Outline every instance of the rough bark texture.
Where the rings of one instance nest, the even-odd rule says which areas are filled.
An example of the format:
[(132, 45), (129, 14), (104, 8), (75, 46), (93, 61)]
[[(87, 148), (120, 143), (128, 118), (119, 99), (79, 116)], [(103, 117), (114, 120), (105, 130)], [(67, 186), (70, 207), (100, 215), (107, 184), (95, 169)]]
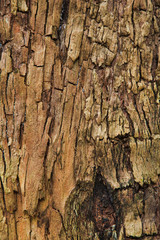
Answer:
[(103, 240), (107, 239), (118, 240), (128, 239), (160, 240), (160, 44), (160, 0), (154, 0), (12, 0), (0, 0), (0, 157), (0, 240), (39, 240), (43, 239), (56, 240)]

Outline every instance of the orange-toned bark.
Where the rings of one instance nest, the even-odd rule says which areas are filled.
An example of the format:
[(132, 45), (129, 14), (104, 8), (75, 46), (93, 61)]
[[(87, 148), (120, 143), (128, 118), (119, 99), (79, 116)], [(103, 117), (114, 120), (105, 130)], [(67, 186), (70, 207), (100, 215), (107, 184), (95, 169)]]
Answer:
[(160, 0), (123, 0), (119, 1), (109, 0), (0, 0), (0, 7), (0, 240), (41, 240), (45, 239), (54, 240), (101, 240), (105, 239), (116, 240), (130, 239), (159, 240), (160, 236), (160, 49), (159, 45), (160, 37)]

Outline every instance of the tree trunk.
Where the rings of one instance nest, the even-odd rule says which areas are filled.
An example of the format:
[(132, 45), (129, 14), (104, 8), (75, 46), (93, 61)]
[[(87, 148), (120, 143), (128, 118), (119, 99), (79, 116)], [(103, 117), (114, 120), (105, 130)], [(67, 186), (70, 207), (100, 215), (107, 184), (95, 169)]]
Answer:
[(160, 0), (154, 0), (44, 0), (0, 0), (0, 163), (0, 240), (106, 240), (140, 239), (147, 240), (160, 240), (160, 44)]

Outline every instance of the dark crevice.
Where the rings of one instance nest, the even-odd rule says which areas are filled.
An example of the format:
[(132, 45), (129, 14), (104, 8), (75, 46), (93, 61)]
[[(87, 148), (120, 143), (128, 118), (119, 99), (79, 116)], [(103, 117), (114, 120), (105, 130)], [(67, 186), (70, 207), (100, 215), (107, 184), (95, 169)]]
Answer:
[(135, 29), (134, 16), (134, 2), (133, 0), (132, 6), (132, 10), (131, 19), (133, 27), (133, 40), (135, 44)]
[(62, 111), (61, 121), (59, 129), (59, 136), (60, 134), (62, 129), (62, 125), (64, 120), (63, 117), (64, 117), (64, 113), (66, 102), (64, 100), (63, 104)]
[(3, 183), (1, 177), (0, 178), (0, 191), (2, 192), (3, 198), (3, 202), (5, 210), (6, 210), (6, 206), (5, 197), (5, 193)]
[(4, 166), (4, 176), (6, 172), (6, 164), (5, 157), (4, 150), (2, 150), (0, 149), (2, 152), (2, 158)]
[(142, 78), (141, 70), (142, 60), (142, 54), (140, 49), (139, 54), (140, 52), (140, 59), (139, 70), (140, 82)]
[(45, 21), (44, 28), (44, 33), (46, 34), (47, 19), (49, 10), (49, 2), (50, 1), (46, 0), (46, 6), (47, 4), (46, 11)]
[(116, 140), (119, 140), (124, 141), (128, 139), (129, 139), (130, 135), (129, 133), (125, 133), (124, 135), (120, 135), (120, 134), (115, 137)]
[(54, 203), (53, 202), (52, 207), (56, 212), (58, 212), (59, 215), (61, 219), (62, 227), (66, 237), (66, 239), (68, 239), (67, 236), (67, 232), (65, 226), (63, 217), (59, 209), (57, 209), (54, 207)]
[(62, 72), (63, 70), (63, 65), (65, 64), (67, 57), (67, 49), (65, 44), (66, 30), (66, 23), (65, 23), (61, 25), (60, 24), (59, 33), (59, 46), (60, 54), (60, 58), (62, 65)]
[[(115, 152), (115, 146), (114, 145), (116, 144), (113, 143), (113, 148), (111, 149), (113, 162), (114, 164), (114, 166), (116, 170), (116, 178), (119, 184), (120, 184), (119, 180), (120, 180), (119, 174), (119, 170), (118, 166), (119, 158)], [(118, 162), (116, 161), (116, 157), (118, 157)]]
[[(49, 149), (50, 141), (48, 140), (46, 148), (45, 153), (43, 164), (44, 168), (45, 167), (48, 153)], [(45, 172), (44, 173), (45, 175)]]
[(32, 34), (30, 31), (28, 46), (28, 53), (26, 65), (26, 73), (24, 78), (24, 82), (26, 86), (27, 84), (27, 77), (29, 70), (28, 65), (29, 67), (29, 63), (31, 56), (31, 52), (32, 54), (31, 46)]
[(1, 59), (1, 58), (3, 50), (3, 46), (0, 40), (0, 61)]
[(48, 113), (47, 116), (45, 120), (45, 122), (43, 128), (43, 132), (41, 137), (41, 141), (45, 133), (46, 128), (48, 121), (49, 117), (50, 117)]
[(107, 239), (111, 239), (110, 238), (112, 235), (112, 229), (116, 224), (116, 215), (114, 207), (114, 202), (113, 195), (111, 189), (109, 185), (107, 187), (104, 183), (104, 180), (102, 176), (99, 170), (99, 172), (96, 177), (93, 192), (93, 209), (92, 211), (93, 221), (95, 224), (96, 231), (98, 232), (100, 240), (106, 239), (106, 233), (107, 235)]
[[(46, 168), (46, 163), (49, 149), (50, 145), (50, 139), (48, 139), (48, 140), (45, 152), (43, 164), (44, 168)], [(51, 139), (51, 135), (54, 128), (54, 119), (52, 118), (49, 129), (48, 134)], [(44, 171), (44, 175), (45, 179), (47, 179), (46, 175), (46, 171)]]
[(3, 107), (6, 121), (6, 136), (8, 148), (9, 154), (9, 158), (11, 161), (11, 148), (9, 144), (9, 140), (8, 131), (8, 123), (7, 116), (5, 108), (5, 104), (4, 107)]
[(135, 109), (138, 115), (140, 120), (141, 120), (141, 117), (137, 107), (136, 96), (133, 94), (132, 93), (133, 102)]
[(133, 137), (135, 133), (134, 124), (130, 116), (130, 115), (127, 111), (126, 107), (124, 106), (122, 106), (122, 110), (126, 117), (129, 123), (129, 126), (131, 130), (131, 134)]
[(153, 52), (153, 57), (151, 70), (153, 79), (154, 82), (155, 78), (156, 73), (155, 72), (158, 66), (158, 47), (159, 46), (155, 45), (155, 48)]
[(7, 92), (8, 85), (10, 73), (7, 73), (6, 84), (5, 92), (7, 105), (8, 105), (8, 101)]
[(38, 6), (39, 8), (38, 4), (39, 5), (37, 0), (36, 7), (35, 19), (34, 30), (36, 26), (36, 21), (38, 10)]
[[(29, 154), (27, 157), (26, 171), (25, 175), (24, 188), (24, 198), (26, 195), (26, 186), (27, 180), (28, 170), (29, 158)], [(27, 210), (26, 211), (27, 213)]]
[(73, 118), (75, 105), (75, 100), (76, 96), (73, 97), (73, 103), (72, 108), (71, 112), (72, 110), (70, 124), (69, 132), (71, 135), (72, 125)]
[(154, 94), (154, 98), (156, 102), (157, 97), (157, 93), (154, 89), (154, 83), (156, 80), (156, 72), (158, 65), (158, 47), (156, 44), (155, 47), (153, 51), (153, 57), (151, 70), (152, 76), (152, 83), (151, 81), (152, 89)]
[(23, 140), (24, 126), (24, 122), (21, 122), (20, 127), (19, 141), (20, 148), (21, 150)]
[(147, 120), (146, 114), (142, 106), (142, 110), (146, 124), (149, 131), (150, 136), (149, 137), (153, 136), (152, 135), (151, 129), (149, 123), (148, 118)]
[(76, 86), (77, 84), (76, 82), (76, 84), (72, 82), (68, 81), (69, 84)]
[(63, 89), (58, 88), (54, 87), (54, 89), (58, 91), (63, 92)]
[(76, 168), (76, 160), (77, 148), (78, 144), (79, 130), (81, 125), (82, 117), (83, 110), (82, 109), (82, 105), (81, 107), (81, 112), (79, 120), (78, 126), (76, 130), (76, 137), (75, 146), (74, 150), (75, 148), (74, 153), (74, 161), (73, 165), (75, 170), (74, 172), (74, 176), (75, 180), (76, 178), (78, 174), (77, 175), (78, 170), (77, 169), (79, 168)]
[(65, 44), (66, 30), (67, 26), (67, 22), (69, 10), (69, 4), (70, 0), (63, 0), (62, 7), (62, 9), (60, 19), (60, 25), (58, 30), (59, 42), (60, 53), (60, 57), (62, 64), (62, 68), (63, 66), (63, 65), (66, 61), (67, 55), (67, 50)]
[(45, 234), (46, 238), (50, 233), (49, 231), (50, 223), (49, 218), (45, 215), (47, 215), (47, 207), (41, 214), (39, 211), (38, 215), (38, 219), (37, 224), (38, 228), (41, 228), (43, 224), (44, 226), (45, 224)]
[(60, 19), (60, 26), (65, 22), (67, 22), (69, 10), (69, 4), (70, 0), (63, 0), (62, 7), (62, 9)]
[(27, 0), (28, 11), (27, 18), (27, 25), (29, 26), (30, 19), (31, 9), (31, 0)]
[(6, 207), (5, 194), (5, 192), (2, 179), (0, 176), (0, 192), (2, 195), (4, 207), (3, 209), (3, 213), (6, 218), (7, 232), (8, 239), (7, 237), (8, 240), (9, 238), (9, 226), (8, 219), (7, 215), (8, 215)]

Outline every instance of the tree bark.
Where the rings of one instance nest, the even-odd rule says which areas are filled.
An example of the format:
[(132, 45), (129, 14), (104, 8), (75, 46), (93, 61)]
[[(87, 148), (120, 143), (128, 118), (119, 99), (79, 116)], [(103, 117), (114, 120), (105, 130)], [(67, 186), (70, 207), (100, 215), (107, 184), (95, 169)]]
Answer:
[(40, 240), (44, 239), (53, 240), (118, 240), (128, 239), (160, 240), (160, 44), (160, 0), (154, 0), (44, 0), (0, 0), (0, 157), (0, 240)]

